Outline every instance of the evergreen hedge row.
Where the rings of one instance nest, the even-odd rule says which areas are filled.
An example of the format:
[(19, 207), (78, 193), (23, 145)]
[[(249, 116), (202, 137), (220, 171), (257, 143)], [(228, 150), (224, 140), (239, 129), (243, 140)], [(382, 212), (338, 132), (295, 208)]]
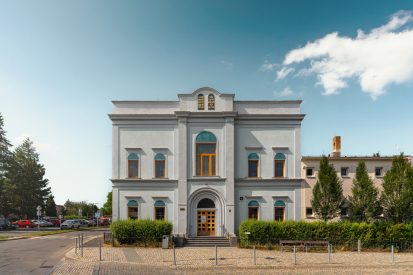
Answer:
[(362, 223), (352, 222), (331, 222), (327, 223), (322, 221), (309, 222), (301, 221), (268, 221), (246, 220), (241, 223), (239, 230), (239, 235), (242, 240), (247, 238), (246, 232), (250, 232), (249, 239), (259, 239), (263, 240), (270, 239), (299, 240), (336, 240), (340, 239), (342, 240), (359, 239), (363, 241), (394, 241), (413, 240), (413, 227), (412, 223), (398, 223), (398, 224), (387, 222), (379, 224), (360, 222)]
[(136, 239), (143, 238), (160, 238), (164, 235), (170, 236), (173, 230), (173, 226), (171, 222), (162, 220), (141, 219), (137, 220), (125, 219), (119, 219), (114, 222), (109, 226), (114, 236), (120, 243), (127, 242), (127, 238), (132, 238)]

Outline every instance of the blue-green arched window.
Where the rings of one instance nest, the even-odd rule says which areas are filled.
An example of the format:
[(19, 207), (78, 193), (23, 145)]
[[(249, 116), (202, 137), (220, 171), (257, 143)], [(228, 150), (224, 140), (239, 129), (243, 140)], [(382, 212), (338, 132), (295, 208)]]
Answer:
[(155, 205), (155, 219), (158, 220), (165, 220), (165, 205), (164, 201), (160, 200), (158, 200), (157, 202), (156, 200), (154, 207)]
[(133, 153), (131, 153), (128, 157), (128, 177), (139, 177), (139, 158), (137, 154)]
[(259, 158), (258, 154), (254, 153), (252, 153), (248, 155), (248, 177), (258, 177), (259, 169), (258, 171), (259, 163)]
[(285, 203), (283, 201), (279, 200), (275, 202), (274, 207), (274, 220), (280, 221), (284, 221), (285, 219)]
[(127, 205), (128, 209), (128, 218), (133, 219), (138, 219), (138, 202), (135, 200), (130, 200)]
[(158, 178), (165, 178), (165, 159), (166, 159), (164, 155), (160, 153), (158, 153), (155, 157), (155, 177)]
[(248, 204), (248, 219), (253, 219), (258, 220), (259, 204), (256, 200), (251, 200)]
[(277, 153), (274, 158), (274, 177), (284, 177), (285, 171), (285, 155), (281, 153)]
[(209, 132), (205, 131), (199, 134), (196, 138), (196, 175), (203, 176), (212, 176), (216, 175), (216, 144), (217, 140), (214, 134)]

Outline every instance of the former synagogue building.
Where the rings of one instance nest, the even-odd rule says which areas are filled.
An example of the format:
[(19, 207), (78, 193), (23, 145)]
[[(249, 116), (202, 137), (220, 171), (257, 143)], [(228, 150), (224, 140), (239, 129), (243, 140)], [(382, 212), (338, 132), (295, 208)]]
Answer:
[(112, 121), (113, 135), (112, 179), (113, 193), (113, 220), (121, 218), (139, 218), (164, 219), (173, 222), (173, 233), (194, 236), (222, 236), (227, 233), (234, 234), (242, 221), (252, 217), (262, 220), (300, 220), (305, 214), (303, 213), (301, 152), (301, 123), (305, 115), (300, 113), (301, 100), (273, 101), (234, 101), (234, 94), (223, 94), (211, 88), (201, 88), (190, 94), (178, 94), (178, 101), (113, 101), (115, 113), (108, 115)]

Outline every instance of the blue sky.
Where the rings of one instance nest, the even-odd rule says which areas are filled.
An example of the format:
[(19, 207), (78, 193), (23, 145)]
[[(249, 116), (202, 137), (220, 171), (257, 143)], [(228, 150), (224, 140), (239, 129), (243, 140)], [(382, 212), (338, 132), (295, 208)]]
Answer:
[(211, 87), (222, 93), (236, 93), (235, 100), (273, 100), (302, 99), (302, 113), (307, 114), (302, 125), (302, 155), (319, 155), (332, 152), (332, 139), (336, 134), (342, 136), (342, 155), (370, 155), (378, 150), (383, 156), (396, 154), (395, 143), (407, 154), (413, 154), (412, 136), (413, 60), (412, 1), (65, 1), (0, 1), (0, 110), (5, 120), (5, 128), (12, 143), (17, 146), (25, 136), (30, 136), (38, 149), (57, 203), (62, 204), (68, 199), (104, 203), (107, 192), (111, 190), (111, 123), (107, 115), (113, 111), (111, 100), (177, 100), (177, 93), (190, 93), (201, 87)]

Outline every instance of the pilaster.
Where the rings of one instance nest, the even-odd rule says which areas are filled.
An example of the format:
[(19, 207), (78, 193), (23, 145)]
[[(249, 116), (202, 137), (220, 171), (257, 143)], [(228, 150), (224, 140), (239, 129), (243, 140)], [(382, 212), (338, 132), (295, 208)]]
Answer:
[(235, 209), (234, 198), (235, 194), (234, 185), (234, 141), (234, 118), (237, 113), (235, 112), (224, 112), (225, 119), (225, 152), (224, 156), (225, 160), (225, 166), (226, 188), (226, 204), (225, 215), (226, 219), (225, 224), (226, 229), (230, 234), (234, 234)]

